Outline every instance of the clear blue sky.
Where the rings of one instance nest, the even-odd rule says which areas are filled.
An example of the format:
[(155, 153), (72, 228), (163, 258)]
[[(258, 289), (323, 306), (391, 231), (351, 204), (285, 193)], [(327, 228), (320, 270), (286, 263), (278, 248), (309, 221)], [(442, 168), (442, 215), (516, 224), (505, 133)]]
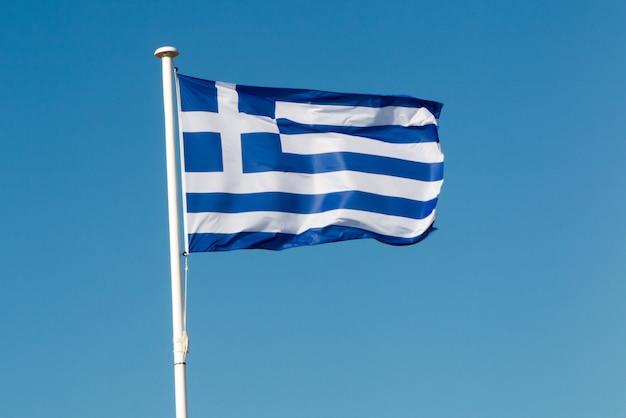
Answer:
[(365, 240), (278, 252), (246, 251), (191, 256), (188, 325), (192, 348), (187, 360), (190, 417), (251, 418), (379, 418), (626, 417), (626, 163), (626, 29), (626, 4), (622, 1), (324, 1), (6, 1), (0, 8), (1, 39), (0, 230), (0, 417), (174, 417), (174, 406), (161, 69), (153, 50), (171, 44), (182, 52), (175, 62), (183, 74), (245, 84), (415, 96), (444, 103), (439, 131), (446, 160), (446, 178), (439, 204), (438, 231), (416, 246), (396, 248)]

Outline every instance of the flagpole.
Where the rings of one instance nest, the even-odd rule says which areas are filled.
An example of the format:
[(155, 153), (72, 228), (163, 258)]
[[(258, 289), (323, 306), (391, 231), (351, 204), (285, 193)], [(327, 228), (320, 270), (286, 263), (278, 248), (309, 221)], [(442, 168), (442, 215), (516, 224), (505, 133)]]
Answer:
[(175, 114), (172, 77), (173, 63), (173, 58), (180, 54), (175, 47), (165, 46), (156, 50), (154, 55), (162, 61), (162, 68), (165, 126), (167, 178), (170, 257), (172, 296), (173, 328), (174, 362), (175, 392), (176, 418), (187, 418), (186, 373), (185, 357), (187, 353), (188, 343), (184, 320), (183, 285), (181, 263), (180, 227), (179, 223), (180, 215), (178, 185), (176, 155), (176, 137)]

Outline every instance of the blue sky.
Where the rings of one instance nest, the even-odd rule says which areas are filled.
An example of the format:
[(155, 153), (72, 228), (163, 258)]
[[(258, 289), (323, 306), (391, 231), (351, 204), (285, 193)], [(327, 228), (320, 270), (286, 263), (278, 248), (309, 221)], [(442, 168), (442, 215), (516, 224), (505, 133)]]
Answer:
[(446, 179), (438, 206), (437, 231), (419, 245), (397, 248), (366, 240), (276, 252), (252, 251), (193, 255), (190, 260), (188, 327), (192, 348), (187, 360), (189, 416), (280, 417), (622, 417), (626, 415), (626, 334), (625, 181), (626, 41), (624, 2), (400, 1), (213, 1), (178, 1), (26, 1), (0, 5), (3, 51), (1, 80), (0, 204), (0, 334), (0, 415), (62, 417), (172, 417), (174, 408), (161, 65), (152, 52), (162, 45), (175, 45), (181, 53), (175, 63), (183, 74), (244, 84), (384, 94), (406, 94), (445, 103), (440, 120), (440, 138), (446, 158)]

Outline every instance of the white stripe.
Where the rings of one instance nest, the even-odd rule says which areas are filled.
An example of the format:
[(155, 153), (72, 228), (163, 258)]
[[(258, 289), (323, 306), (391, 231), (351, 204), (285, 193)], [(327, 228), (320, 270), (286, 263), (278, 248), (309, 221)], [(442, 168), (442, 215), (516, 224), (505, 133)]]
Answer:
[(219, 233), (230, 234), (240, 232), (277, 232), (293, 234), (298, 234), (313, 228), (319, 228), (331, 225), (354, 227), (385, 235), (407, 238), (411, 238), (419, 235), (426, 231), (436, 217), (435, 209), (428, 217), (421, 220), (346, 209), (339, 209), (326, 212), (313, 214), (297, 214), (278, 212), (255, 212), (231, 214), (227, 213), (188, 213), (189, 233)]
[(188, 193), (231, 193), (240, 194), (270, 192), (282, 192), (314, 195), (353, 190), (371, 193), (385, 196), (398, 197), (421, 201), (430, 201), (439, 195), (444, 180), (430, 182), (368, 173), (354, 172), (335, 172), (315, 174), (309, 174), (274, 172), (253, 173), (226, 177), (223, 173), (203, 173), (185, 173), (186, 189)]
[(282, 152), (287, 153), (309, 155), (339, 152), (349, 152), (374, 155), (395, 158), (410, 161), (428, 163), (436, 163), (443, 162), (443, 155), (437, 142), (415, 143), (389, 143), (373, 139), (337, 133), (313, 133), (309, 134), (286, 135), (281, 134)]
[(411, 126), (422, 126), (430, 124), (437, 124), (437, 120), (427, 108), (415, 108), (390, 106), (377, 108), (358, 106), (319, 105), (300, 103), (276, 102), (275, 113), (276, 118), (284, 118), (298, 123), (307, 124), (327, 125), (360, 127), (392, 125)]

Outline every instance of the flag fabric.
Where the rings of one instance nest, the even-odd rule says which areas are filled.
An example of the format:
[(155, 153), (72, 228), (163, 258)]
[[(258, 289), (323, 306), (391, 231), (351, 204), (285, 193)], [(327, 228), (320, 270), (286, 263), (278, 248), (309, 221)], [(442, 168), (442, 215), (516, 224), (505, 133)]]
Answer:
[(373, 238), (386, 244), (403, 245), (417, 243), (430, 232), (436, 216), (435, 208), (443, 181), (443, 158), (438, 139), (438, 120), (442, 104), (410, 97), (335, 93), (311, 90), (255, 87), (203, 80), (177, 74), (179, 93), (179, 120), (181, 136), (185, 226), (188, 252), (220, 251), (256, 248), (278, 250), (299, 246), (362, 238)]

